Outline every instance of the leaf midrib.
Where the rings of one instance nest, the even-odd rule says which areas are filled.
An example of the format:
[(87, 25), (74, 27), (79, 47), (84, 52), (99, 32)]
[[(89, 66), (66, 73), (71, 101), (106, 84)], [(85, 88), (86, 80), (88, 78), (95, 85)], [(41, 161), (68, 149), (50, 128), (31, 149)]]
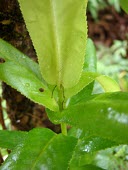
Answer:
[(39, 160), (39, 158), (45, 151), (47, 149), (49, 145), (54, 139), (57, 135), (55, 133), (54, 136), (48, 141), (43, 149), (42, 149), (33, 163), (33, 166), (32, 164), (31, 170), (36, 170), (34, 168)]
[(54, 0), (50, 0), (51, 14), (53, 28), (53, 32), (54, 40), (53, 40), (55, 44), (55, 55), (56, 67), (57, 83), (56, 81), (58, 88), (61, 83), (61, 76), (62, 78), (61, 71), (62, 66), (61, 57), (60, 50), (59, 39), (57, 26), (57, 22), (56, 18), (55, 9)]

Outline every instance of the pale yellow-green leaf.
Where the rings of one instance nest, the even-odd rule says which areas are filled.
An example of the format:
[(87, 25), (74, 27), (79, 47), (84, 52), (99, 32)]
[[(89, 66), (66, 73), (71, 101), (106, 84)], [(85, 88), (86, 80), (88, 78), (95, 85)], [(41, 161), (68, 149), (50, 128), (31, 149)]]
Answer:
[(69, 88), (75, 86), (78, 82), (80, 78), (82, 71), (83, 66), (86, 47), (87, 33), (86, 10), (87, 0), (19, 0), (20, 5), (26, 24), (28, 30), (34, 45), (35, 49), (37, 53), (40, 67), (42, 75), (46, 82), (50, 84), (59, 86), (61, 85), (65, 88)]
[(119, 86), (117, 82), (111, 78), (107, 76), (103, 75), (99, 75), (101, 76), (96, 77), (96, 79), (100, 84), (105, 91), (106, 92), (112, 92), (121, 91)]

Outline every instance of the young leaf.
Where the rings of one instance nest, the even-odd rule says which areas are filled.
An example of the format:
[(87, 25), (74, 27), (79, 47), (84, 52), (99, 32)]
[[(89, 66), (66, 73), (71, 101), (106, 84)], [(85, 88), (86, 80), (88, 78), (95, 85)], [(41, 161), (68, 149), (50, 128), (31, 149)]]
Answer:
[(15, 170), (19, 169), (24, 170), (32, 169), (34, 170), (49, 169), (47, 170), (53, 169), (57, 170), (61, 169), (64, 170), (68, 169), (69, 164), (72, 157), (73, 151), (75, 147), (77, 141), (75, 138), (67, 136), (63, 136), (62, 134), (57, 135), (49, 129), (38, 128), (29, 132), (25, 141), (23, 143), (21, 140), (21, 144), (14, 150), (12, 152), (7, 159), (3, 165), (2, 164), (1, 170), (7, 170), (7, 169), (11, 170)]
[[(58, 110), (58, 106), (54, 99), (51, 97), (51, 93), (48, 88), (47, 89), (43, 82), (38, 79), (31, 71), (26, 69), (26, 68), (11, 61), (5, 61), (5, 63), (0, 64), (0, 79), (5, 82), (9, 85), (16, 89), (28, 98), (40, 104), (41, 104), (54, 111)], [(44, 90), (42, 93), (40, 90), (40, 88), (43, 88)]]
[(32, 4), (30, 0), (19, 0), (20, 5), (26, 24), (27, 28), (29, 32), (39, 59), (39, 63), (42, 74), (44, 78), (49, 84), (56, 85), (60, 86), (61, 85), (65, 88), (73, 87), (79, 80), (81, 75), (84, 62), (84, 57), (86, 45), (87, 33), (86, 10), (87, 0), (79, 0), (81, 1), (76, 0), (72, 1), (72, 0), (43, 0), (33, 0)]
[(106, 92), (112, 92), (121, 91), (119, 86), (116, 81), (109, 77), (104, 75), (103, 75), (96, 77), (96, 79), (100, 84), (105, 91)]
[(76, 105), (71, 106), (70, 108), (63, 111), (63, 114), (53, 113), (49, 113), (49, 116), (51, 120), (55, 123), (66, 123), (70, 125), (73, 125), (85, 130), (86, 131), (104, 138), (104, 137), (109, 139), (115, 141), (120, 144), (124, 144), (128, 143), (128, 137), (127, 133), (128, 129), (128, 106), (127, 102), (128, 98), (128, 93), (120, 92), (114, 92), (112, 93), (108, 93), (96, 95), (97, 96), (93, 98), (95, 99), (90, 100), (87, 102), (82, 102)]
[(15, 148), (19, 143), (20, 145), (21, 140), (23, 142), (26, 138), (28, 133), (27, 132), (15, 131), (0, 130), (0, 147), (3, 148), (11, 149), (11, 150)]

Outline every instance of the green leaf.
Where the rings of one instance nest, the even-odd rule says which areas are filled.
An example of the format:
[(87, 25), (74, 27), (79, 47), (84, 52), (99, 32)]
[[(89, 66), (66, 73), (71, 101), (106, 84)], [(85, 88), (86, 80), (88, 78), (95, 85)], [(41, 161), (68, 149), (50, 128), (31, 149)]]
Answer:
[(66, 123), (70, 125), (73, 125), (81, 129), (83, 129), (87, 132), (89, 131), (92, 135), (94, 134), (104, 138), (104, 137), (109, 139), (115, 141), (120, 144), (124, 144), (128, 143), (128, 137), (127, 133), (128, 129), (128, 93), (120, 92), (114, 92), (112, 93), (108, 93), (96, 95), (97, 96), (87, 102), (82, 102), (76, 105), (74, 105), (67, 109), (63, 111), (63, 115), (62, 113), (60, 117), (60, 114), (52, 112), (48, 113), (50, 115), (50, 119), (55, 123)]
[[(70, 104), (74, 104), (80, 101), (86, 99), (84, 100), (88, 99), (88, 98), (91, 94), (93, 89), (94, 81), (91, 83), (90, 82), (95, 79), (93, 79), (93, 74), (94, 74), (94, 78), (96, 75), (96, 73), (93, 73), (89, 75), (87, 72), (96, 72), (96, 53), (94, 44), (92, 40), (88, 38), (86, 48), (86, 52), (84, 66), (83, 71), (85, 75), (85, 78), (87, 79), (82, 78), (83, 76), (81, 78), (78, 84), (74, 87), (73, 87), (71, 92), (70, 92), (71, 88), (70, 90), (69, 88), (69, 92), (65, 92), (67, 93), (72, 93), (71, 94), (71, 95), (75, 94), (75, 93), (77, 94), (73, 96), (70, 100)], [(92, 77), (92, 80), (91, 80), (87, 78)], [(88, 82), (88, 86), (87, 84)], [(68, 91), (68, 89), (66, 90)], [(74, 93), (73, 92), (74, 90)]]
[(6, 160), (5, 162), (0, 169), (3, 170), (8, 170), (6, 169), (13, 170), (18, 170), (16, 169), (22, 170), (26, 170), (30, 169), (37, 170), (45, 169), (52, 170), (60, 170), (60, 169), (64, 170), (68, 169), (69, 164), (72, 157), (73, 151), (75, 147), (77, 141), (75, 138), (67, 136), (63, 136), (62, 134), (57, 135), (53, 132), (51, 130), (47, 129), (38, 128), (33, 130), (28, 133), (27, 139), (23, 142), (14, 150), (12, 152)]
[(60, 0), (34, 0), (31, 4), (31, 0), (19, 0), (20, 5), (22, 13), (26, 23), (27, 28), (29, 32), (39, 59), (39, 63), (42, 74), (44, 78), (49, 84), (56, 85), (60, 86), (61, 85), (65, 88), (73, 87), (79, 80), (81, 75), (84, 62), (84, 56), (86, 47), (87, 33), (86, 10), (87, 0), (80, 0), (82, 1), (74, 0), (75, 1), (69, 0), (64, 0), (66, 1)]
[(95, 80), (96, 77), (100, 75), (99, 74), (94, 72), (83, 72), (79, 81), (74, 87), (67, 89), (66, 88), (64, 92), (65, 98), (69, 98), (81, 91), (81, 90)]
[[(83, 169), (78, 169), (79, 170), (104, 170), (102, 168), (92, 165), (86, 165), (81, 167), (83, 167)], [(75, 170), (75, 169), (74, 168), (74, 170)], [(76, 169), (76, 170), (77, 170), (77, 169)]]
[(27, 132), (15, 131), (0, 130), (0, 147), (3, 148), (11, 149), (11, 150), (15, 148), (21, 141), (23, 142), (25, 140), (28, 133)]
[[(36, 102), (37, 103), (41, 104), (54, 111), (58, 110), (58, 106), (54, 99), (51, 97), (51, 93), (47, 87), (43, 84), (43, 82), (38, 79), (32, 72), (28, 70), (24, 67), (20, 65), (16, 64), (13, 62), (9, 61), (5, 61), (5, 63), (2, 63), (0, 66), (0, 79), (5, 82), (9, 85), (16, 89), (28, 98)], [(44, 89), (44, 92), (41, 92), (39, 88)]]
[(109, 77), (104, 75), (103, 75), (96, 77), (96, 79), (100, 84), (105, 91), (106, 92), (112, 92), (121, 91), (119, 86), (116, 81)]
[(21, 52), (12, 46), (12, 45), (1, 39), (0, 40), (0, 57), (4, 59), (6, 61), (11, 61), (15, 63), (15, 65), (19, 65), (24, 67), (31, 72), (42, 81), (43, 81), (39, 68), (39, 65), (27, 56), (25, 55)]
[(91, 137), (84, 137), (81, 139), (79, 139), (77, 144), (75, 148), (75, 150), (70, 164), (70, 168), (71, 166), (73, 170), (74, 167), (81, 166), (91, 164), (92, 164), (92, 161), (94, 157), (93, 158), (93, 153), (100, 150), (111, 147), (116, 145), (116, 143), (107, 139), (104, 139), (100, 137), (93, 136)]
[(93, 42), (89, 37), (87, 40), (86, 50), (85, 57), (85, 59), (83, 71), (86, 72), (96, 72), (97, 64), (96, 50)]
[(128, 13), (128, 0), (120, 0), (120, 3), (123, 10), (127, 13)]
[(76, 104), (82, 101), (88, 101), (90, 99), (92, 92), (94, 84), (94, 82), (91, 83), (84, 87), (84, 89), (83, 89), (75, 95), (72, 97), (71, 98), (69, 102), (69, 105), (68, 106)]

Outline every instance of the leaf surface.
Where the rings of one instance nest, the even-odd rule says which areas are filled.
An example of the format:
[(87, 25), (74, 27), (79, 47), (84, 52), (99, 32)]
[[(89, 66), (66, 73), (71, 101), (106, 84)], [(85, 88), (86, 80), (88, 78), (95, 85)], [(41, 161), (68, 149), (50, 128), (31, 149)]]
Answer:
[(105, 148), (109, 148), (116, 145), (116, 143), (107, 139), (104, 139), (100, 137), (92, 136), (90, 137), (84, 137), (81, 139), (79, 139), (77, 144), (75, 148), (75, 149), (70, 165), (71, 169), (73, 169), (73, 168), (85, 165), (92, 164), (92, 159), (94, 158), (93, 155), (94, 152), (105, 149)]
[(97, 62), (96, 51), (95, 46), (93, 42), (89, 37), (87, 40), (86, 50), (85, 57), (85, 58), (83, 70), (85, 72), (96, 72), (97, 66)]
[(84, 57), (86, 46), (87, 33), (86, 10), (87, 0), (80, 0), (82, 1), (74, 0), (64, 0), (66, 1), (60, 0), (33, 0), (32, 4), (30, 0), (19, 0), (20, 5), (26, 24), (27, 28), (29, 32), (39, 59), (39, 63), (42, 74), (44, 78), (49, 84), (56, 85), (60, 86), (61, 84), (65, 88), (73, 87), (79, 80), (81, 75), (84, 62)]
[[(99, 76), (98, 75), (96, 72), (95, 74), (96, 70), (96, 53), (94, 44), (91, 39), (88, 38), (87, 41), (85, 56), (85, 58), (83, 70), (81, 77), (79, 81), (74, 87), (67, 89), (65, 89), (65, 97), (70, 97), (75, 96), (72, 99), (72, 100), (79, 98), (80, 101), (80, 98), (81, 94), (87, 95), (86, 94), (86, 90), (89, 95), (90, 92), (90, 95), (93, 89), (93, 85), (95, 77)], [(93, 82), (90, 86), (88, 85), (92, 82)], [(87, 88), (85, 87), (88, 86)]]
[[(9, 61), (5, 61), (5, 63), (0, 64), (0, 79), (5, 82), (12, 87), (16, 89), (28, 98), (36, 102), (37, 103), (41, 104), (54, 111), (58, 109), (57, 103), (55, 101), (51, 96), (51, 92), (49, 90), (43, 83), (43, 82), (38, 79), (32, 72), (28, 70), (24, 67), (20, 65), (16, 64), (13, 62)], [(42, 91), (41, 93), (40, 89), (44, 89), (43, 93)]]
[(56, 135), (55, 133), (48, 129), (37, 128), (29, 132), (29, 133), (26, 140), (18, 146), (17, 147), (9, 156), (3, 165), (0, 169), (3, 170), (8, 170), (6, 169), (13, 170), (18, 170), (16, 169), (23, 170), (29, 170), (27, 169), (36, 170), (46, 169), (51, 170), (57, 170), (61, 169), (63, 170), (68, 169), (69, 163), (71, 158), (77, 141), (76, 139), (72, 137), (64, 136), (62, 134)]
[(15, 65), (19, 65), (24, 67), (31, 72), (42, 81), (43, 81), (39, 68), (39, 65), (27, 56), (25, 55), (10, 44), (5, 41), (1, 39), (0, 40), (0, 58), (2, 58), (6, 61), (11, 61), (15, 63)]
[(0, 147), (3, 148), (11, 149), (11, 150), (15, 148), (20, 142), (25, 140), (27, 135), (27, 132), (15, 131), (0, 130)]
[(90, 132), (90, 134), (94, 134), (104, 138), (104, 137), (114, 141), (120, 144), (124, 144), (128, 143), (128, 137), (127, 133), (128, 129), (128, 93), (120, 92), (115, 92), (113, 93), (108, 93), (96, 95), (97, 96), (87, 102), (82, 102), (76, 105), (71, 106), (70, 108), (65, 110), (61, 116), (57, 113), (52, 112), (48, 114), (50, 118), (54, 123), (58, 123), (62, 122), (66, 123), (70, 125), (73, 125), (79, 128), (83, 129), (87, 132)]
[(120, 0), (121, 6), (123, 10), (127, 13), (128, 13), (128, 0)]
[(96, 79), (100, 84), (105, 91), (106, 92), (112, 92), (121, 91), (119, 86), (116, 81), (109, 77), (104, 75), (103, 75), (96, 77)]

